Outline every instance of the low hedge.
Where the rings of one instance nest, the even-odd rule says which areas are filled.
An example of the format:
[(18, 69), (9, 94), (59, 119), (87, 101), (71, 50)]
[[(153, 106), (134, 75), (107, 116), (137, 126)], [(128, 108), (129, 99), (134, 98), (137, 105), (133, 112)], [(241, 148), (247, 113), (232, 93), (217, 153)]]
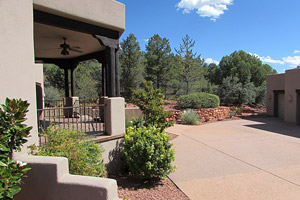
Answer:
[(219, 107), (220, 103), (220, 101), (219, 97), (213, 94), (211, 94), (202, 92), (200, 93), (193, 93), (186, 95), (180, 96), (177, 102), (178, 102), (178, 106), (181, 108), (212, 108)]
[(163, 178), (165, 177), (175, 170), (175, 166), (172, 165), (172, 161), (174, 161), (174, 150), (172, 147), (172, 143), (170, 143), (170, 136), (163, 131), (159, 128), (152, 126), (144, 127), (146, 126), (139, 127), (133, 126), (135, 127), (128, 127), (125, 134), (122, 152), (124, 156), (127, 166), (130, 172), (138, 178), (143, 179), (149, 180), (157, 178)]

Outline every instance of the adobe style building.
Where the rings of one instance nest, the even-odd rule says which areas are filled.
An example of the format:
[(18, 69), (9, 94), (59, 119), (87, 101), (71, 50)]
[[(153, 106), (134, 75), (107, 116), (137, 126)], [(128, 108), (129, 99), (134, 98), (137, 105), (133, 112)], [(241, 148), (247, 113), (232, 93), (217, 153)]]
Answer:
[(272, 116), (277, 117), (287, 122), (296, 124), (300, 126), (300, 69), (296, 68), (298, 69), (286, 70), (284, 74), (268, 75), (267, 78), (267, 114)]
[(109, 108), (106, 124), (111, 135), (124, 133), (125, 129), (124, 99), (119, 97), (119, 80), (118, 57), (119, 39), (125, 29), (125, 5), (114, 0), (0, 0), (0, 7), (0, 93), (0, 104), (4, 103), (6, 97), (13, 98), (20, 98), (28, 101), (30, 105), (26, 123), (33, 127), (30, 138), (20, 153), (14, 155), (14, 159), (25, 161), (33, 168), (29, 172), (21, 191), (15, 199), (29, 200), (80, 199), (118, 199), (116, 180), (99, 178), (70, 175), (68, 171), (68, 162), (66, 158), (50, 157), (28, 156), (26, 146), (39, 143), (37, 123), (37, 108), (43, 108), (43, 63), (52, 63), (57, 65), (65, 71), (65, 97), (71, 101), (76, 95), (74, 70), (79, 62), (95, 58), (101, 64), (103, 71), (98, 75), (102, 77), (103, 82), (102, 95), (107, 96), (106, 103)]

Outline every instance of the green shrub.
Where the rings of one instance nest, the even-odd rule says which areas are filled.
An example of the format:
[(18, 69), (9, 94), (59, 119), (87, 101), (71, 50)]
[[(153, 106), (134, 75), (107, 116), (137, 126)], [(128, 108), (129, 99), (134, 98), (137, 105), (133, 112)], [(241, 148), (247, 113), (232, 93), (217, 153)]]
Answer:
[(233, 116), (240, 115), (243, 113), (243, 107), (242, 106), (238, 107), (237, 106), (233, 106), (230, 110), (229, 113), (229, 117), (232, 118)]
[(219, 97), (213, 94), (205, 93), (201, 92), (203, 93), (194, 93), (186, 95), (180, 96), (178, 100), (178, 106), (181, 108), (211, 108), (218, 107), (220, 103)]
[(58, 100), (62, 99), (62, 96), (57, 88), (55, 88), (52, 86), (45, 86), (44, 89), (45, 93), (45, 97), (44, 98), (46, 106), (56, 106), (51, 104)]
[(127, 128), (132, 126), (132, 122), (126, 117), (125, 118), (125, 129), (127, 129)]
[(171, 137), (164, 132), (166, 131), (161, 131), (160, 129), (153, 126), (148, 127), (130, 127), (128, 128), (124, 138), (124, 142), (122, 152), (125, 158), (126, 163), (128, 168), (131, 173), (139, 178), (146, 179), (159, 178), (163, 178), (172, 172), (176, 168), (170, 164), (174, 159), (174, 150), (172, 149), (172, 145), (169, 141)]
[(140, 117), (132, 117), (132, 121), (129, 121), (127, 117), (125, 119), (125, 125), (126, 131), (128, 127), (135, 127), (133, 126), (137, 127), (141, 127), (144, 126), (145, 122), (142, 116)]
[(200, 120), (198, 115), (195, 111), (191, 109), (188, 109), (186, 110), (182, 113), (180, 117), (181, 117), (181, 121), (183, 124), (192, 125), (196, 125), (200, 123)]
[(64, 157), (68, 158), (69, 166), (69, 170), (71, 174), (82, 175), (87, 176), (106, 177), (106, 170), (102, 160), (101, 159), (103, 150), (94, 142), (88, 141), (85, 134), (75, 131), (70, 131), (61, 128), (57, 128), (50, 126), (47, 130), (40, 135), (45, 137), (47, 141), (46, 143), (42, 144), (38, 147), (31, 147), (32, 153), (36, 155), (43, 156), (53, 156)]
[(18, 186), (22, 183), (22, 177), (26, 177), (26, 172), (31, 168), (28, 168), (26, 163), (23, 163), (19, 161), (14, 161), (12, 158), (12, 151), (20, 151), (23, 144), (27, 142), (27, 138), (32, 128), (23, 123), (26, 119), (26, 115), (29, 104), (25, 101), (7, 98), (4, 105), (2, 105), (2, 110), (0, 107), (0, 199), (12, 200), (14, 195), (18, 193), (22, 189)]
[(263, 105), (266, 105), (266, 81), (264, 81), (261, 86), (256, 87), (256, 98), (255, 103)]
[(144, 118), (142, 117), (136, 117), (138, 118), (133, 117), (132, 120), (132, 126), (141, 127), (144, 125)]
[(143, 84), (143, 89), (142, 89), (138, 91), (133, 90), (132, 95), (132, 102), (139, 107), (142, 111), (143, 112), (144, 126), (155, 126), (159, 128), (160, 128), (162, 132), (164, 129), (173, 125), (173, 122), (167, 121), (167, 118), (171, 116), (173, 114), (170, 112), (166, 112), (162, 106), (164, 104), (163, 99), (163, 94), (162, 94), (160, 89), (153, 89), (153, 83), (150, 81), (144, 81)]
[(236, 77), (229, 76), (229, 77), (224, 78), (221, 85), (220, 86), (219, 91), (218, 93), (221, 98), (221, 100), (222, 104), (229, 105), (235, 105), (248, 104), (250, 105), (255, 103), (259, 103), (263, 101), (265, 97), (265, 89), (267, 89), (263, 86), (255, 87), (254, 83), (250, 81), (250, 76), (246, 79), (245, 83), (240, 82), (240, 80)]

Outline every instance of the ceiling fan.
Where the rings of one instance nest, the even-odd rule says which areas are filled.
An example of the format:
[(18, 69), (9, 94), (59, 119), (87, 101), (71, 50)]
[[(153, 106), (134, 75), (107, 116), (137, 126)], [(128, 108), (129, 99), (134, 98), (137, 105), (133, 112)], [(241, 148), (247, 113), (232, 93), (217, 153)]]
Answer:
[(67, 56), (65, 55), (69, 55), (69, 51), (73, 51), (75, 52), (82, 53), (82, 51), (78, 49), (80, 49), (80, 47), (76, 46), (70, 46), (70, 45), (66, 43), (67, 38), (63, 37), (64, 43), (60, 44), (60, 48), (62, 49), (61, 54), (62, 55)]

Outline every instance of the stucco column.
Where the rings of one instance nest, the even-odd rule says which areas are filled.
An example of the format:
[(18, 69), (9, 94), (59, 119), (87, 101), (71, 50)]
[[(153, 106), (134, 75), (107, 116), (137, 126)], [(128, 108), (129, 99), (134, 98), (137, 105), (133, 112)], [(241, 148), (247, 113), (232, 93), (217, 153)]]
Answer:
[(107, 135), (117, 135), (124, 134), (125, 132), (125, 103), (124, 98), (120, 97), (113, 97), (111, 98), (105, 98), (104, 100), (105, 104), (104, 113), (105, 131)]

